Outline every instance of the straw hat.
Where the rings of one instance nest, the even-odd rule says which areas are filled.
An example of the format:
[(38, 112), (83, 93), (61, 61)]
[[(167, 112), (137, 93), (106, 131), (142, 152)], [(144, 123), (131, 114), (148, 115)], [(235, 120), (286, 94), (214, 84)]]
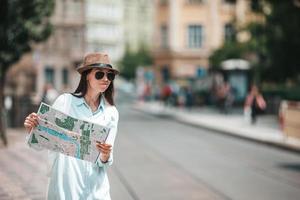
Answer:
[(113, 68), (108, 55), (109, 54), (96, 52), (97, 53), (89, 53), (84, 56), (83, 62), (77, 69), (77, 71), (81, 74), (85, 71), (92, 68), (101, 68), (108, 69), (112, 71), (116, 74), (119, 74), (119, 71)]

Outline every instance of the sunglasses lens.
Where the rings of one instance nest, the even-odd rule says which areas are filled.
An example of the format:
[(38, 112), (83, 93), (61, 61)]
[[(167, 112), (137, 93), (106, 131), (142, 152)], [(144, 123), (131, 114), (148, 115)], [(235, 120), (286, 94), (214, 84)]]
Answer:
[[(100, 71), (99, 71), (95, 73), (95, 78), (98, 80), (102, 79), (104, 77), (105, 73)], [(115, 74), (110, 72), (106, 74), (107, 78), (109, 81), (113, 81), (115, 77)]]
[(115, 77), (115, 74), (113, 73), (107, 73), (107, 76), (108, 80), (113, 81)]
[(98, 80), (102, 79), (104, 76), (104, 72), (96, 72), (95, 74), (95, 78)]

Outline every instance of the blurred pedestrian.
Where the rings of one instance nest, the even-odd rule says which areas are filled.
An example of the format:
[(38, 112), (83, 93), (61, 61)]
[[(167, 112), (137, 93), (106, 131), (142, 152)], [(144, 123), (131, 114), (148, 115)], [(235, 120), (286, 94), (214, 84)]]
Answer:
[(247, 112), (250, 113), (251, 119), (251, 123), (254, 124), (256, 123), (257, 119), (257, 115), (262, 114), (266, 107), (266, 103), (263, 97), (260, 93), (256, 85), (252, 85), (249, 93), (246, 98), (245, 104), (244, 107), (244, 112), (247, 113)]
[(234, 90), (232, 86), (231, 87), (230, 83), (226, 82), (225, 85), (226, 91), (227, 91), (224, 104), (224, 111), (226, 114), (230, 112), (231, 112), (233, 104), (235, 99)]
[(166, 83), (163, 87), (162, 89), (161, 96), (163, 101), (165, 105), (169, 105), (170, 103), (172, 92), (171, 86), (170, 85)]
[(218, 87), (217, 92), (217, 98), (218, 106), (221, 112), (227, 114), (230, 110), (234, 101), (234, 97), (233, 92), (231, 86), (228, 82), (226, 82), (224, 83)]
[(150, 101), (152, 96), (152, 89), (150, 83), (146, 83), (144, 88), (143, 95), (143, 99), (146, 101)]
[[(89, 121), (110, 127), (111, 130), (105, 143), (97, 143), (96, 146), (100, 154), (95, 164), (90, 162), (70, 157), (60, 153), (49, 151), (49, 159), (50, 166), (47, 199), (95, 199), (110, 200), (109, 183), (107, 175), (107, 167), (113, 163), (113, 145), (115, 140), (119, 115), (115, 105), (113, 96), (114, 92), (114, 86), (113, 82), (115, 77), (119, 72), (113, 68), (107, 54), (99, 53), (90, 53), (85, 56), (83, 64), (76, 70), (82, 75), (78, 86), (74, 93), (66, 93), (59, 96), (53, 104), (53, 108), (79, 119)], [(28, 132), (38, 125), (38, 116), (35, 112), (26, 117), (24, 125)]]
[(194, 103), (194, 99), (191, 87), (189, 86), (188, 86), (184, 88), (185, 96), (185, 105), (187, 109), (191, 109)]
[(182, 108), (185, 107), (186, 98), (185, 89), (184, 87), (180, 87), (180, 89), (178, 93), (178, 106)]
[(57, 97), (59, 96), (59, 94), (56, 89), (55, 89), (51, 83), (47, 83), (46, 85), (45, 83), (43, 94), (42, 99), (41, 101), (47, 104), (52, 105)]

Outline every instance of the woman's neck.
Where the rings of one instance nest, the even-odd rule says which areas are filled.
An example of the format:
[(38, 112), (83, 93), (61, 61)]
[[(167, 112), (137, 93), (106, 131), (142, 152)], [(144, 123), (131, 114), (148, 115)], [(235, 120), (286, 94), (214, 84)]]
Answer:
[(93, 91), (89, 91), (89, 89), (84, 97), (87, 104), (89, 105), (93, 112), (96, 111), (100, 103), (99, 95), (100, 97), (101, 93), (94, 93)]

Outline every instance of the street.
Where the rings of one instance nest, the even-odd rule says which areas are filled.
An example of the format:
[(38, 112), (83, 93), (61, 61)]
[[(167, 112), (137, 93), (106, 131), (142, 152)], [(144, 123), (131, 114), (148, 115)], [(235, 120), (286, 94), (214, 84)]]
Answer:
[[(179, 123), (166, 118), (158, 118), (132, 109), (129, 104), (123, 103), (118, 107), (120, 114), (119, 128), (114, 150), (114, 165), (108, 170), (111, 186), (111, 193), (112, 199), (119, 200), (166, 200), (199, 199), (203, 200), (214, 199), (229, 199), (240, 200), (261, 199), (265, 200), (300, 199), (300, 155), (292, 152), (244, 140)], [(8, 132), (15, 142), (11, 142), (8, 148), (1, 147), (0, 152), (1, 156), (0, 167), (0, 199), (6, 200), (13, 199), (44, 199), (46, 190), (46, 171), (44, 154), (30, 149), (24, 143), (25, 136), (21, 135), (22, 129), (15, 133)]]
[[(1, 2), (0, 100), (0, 200), (43, 200), (53, 196), (62, 200), (90, 200), (96, 198), (115, 200), (300, 200), (300, 0), (281, 1), (265, 0), (160, 0), (150, 1), (132, 0), (128, 1), (64, 0), (5, 0)], [(48, 158), (50, 150), (62, 153), (52, 157)]]
[[(134, 199), (235, 199), (239, 200), (262, 199), (279, 199), (300, 199), (300, 155), (294, 153), (216, 133), (185, 125), (163, 118), (158, 118), (124, 108), (121, 109), (120, 127), (115, 148), (115, 162), (113, 167), (122, 177)], [(113, 195), (116, 188), (112, 188)]]

